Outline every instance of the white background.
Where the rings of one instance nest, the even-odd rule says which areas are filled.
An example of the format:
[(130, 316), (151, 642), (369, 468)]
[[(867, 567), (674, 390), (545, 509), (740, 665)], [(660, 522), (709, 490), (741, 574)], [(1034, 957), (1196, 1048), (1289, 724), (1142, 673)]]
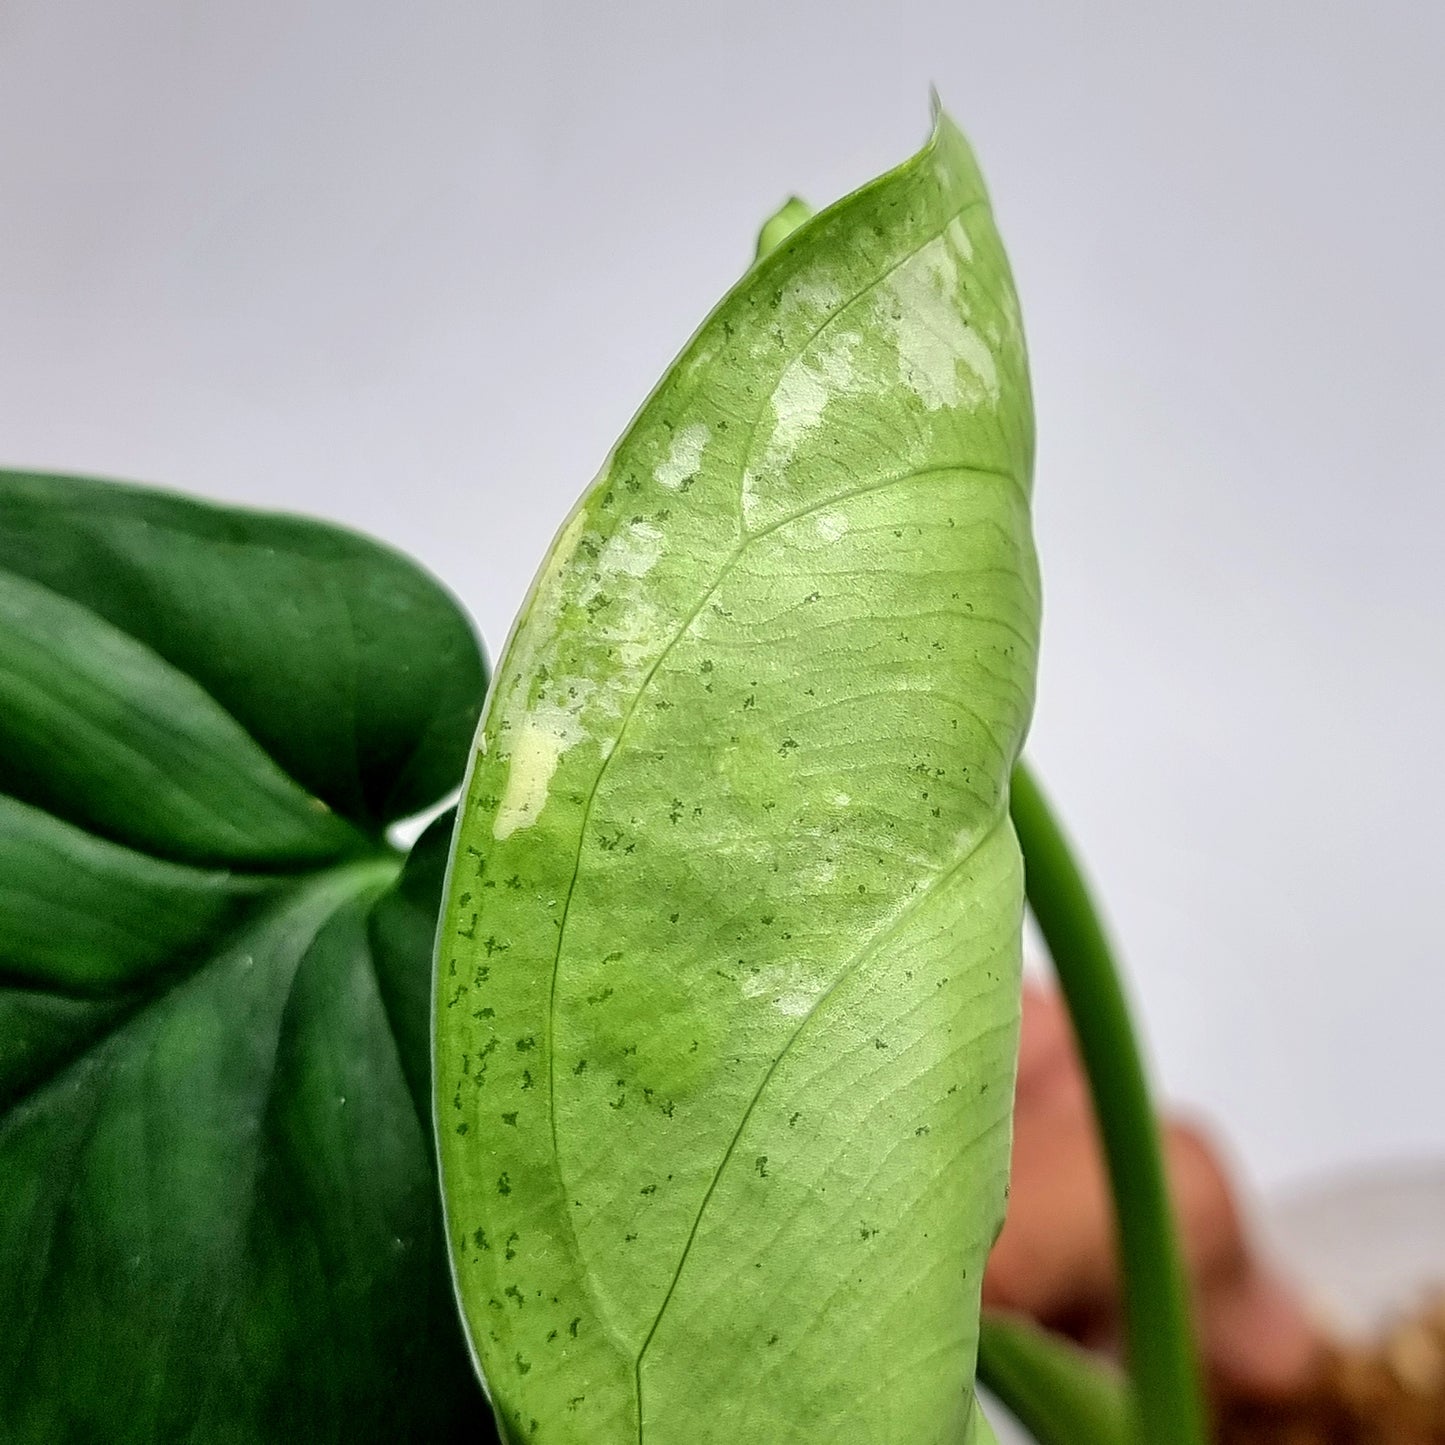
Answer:
[(487, 4), (0, 0), (0, 461), (129, 477), (341, 519), (396, 542), (443, 576), (473, 611), (495, 653), (552, 532), (662, 368), (749, 258), (756, 223), (791, 190), (825, 202), (906, 155), (924, 138), (930, 81), (976, 142), (1014, 260), (1035, 360), (1040, 439), (1037, 497), (1048, 611), (1034, 755), (1084, 846), (1124, 943), (1161, 1079), (1219, 1123), (1265, 1186), (1358, 1162), (1445, 1154), (1445, 996), (1439, 943), (1445, 583), (1445, 280), (1445, 22), (1433, 4), (807, 3)]

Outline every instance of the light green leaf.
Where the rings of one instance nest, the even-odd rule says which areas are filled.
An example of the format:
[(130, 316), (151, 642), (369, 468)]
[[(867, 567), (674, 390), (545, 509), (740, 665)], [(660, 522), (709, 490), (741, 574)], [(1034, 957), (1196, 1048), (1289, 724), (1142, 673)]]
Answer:
[(432, 579), (387, 549), (337, 529), (93, 481), (0, 473), (0, 1436), (9, 1445), (253, 1445), (477, 1439), (479, 1398), (456, 1324), (436, 1201), (428, 1102), (430, 960), (444, 864), (445, 824), (433, 830), (406, 861), (384, 838), (387, 824), (457, 786), (485, 681), (468, 622)]
[(976, 1426), (972, 1384), (981, 1268), (1002, 1216), (1017, 1019), (1022, 876), (1007, 812), (1007, 783), (1031, 707), (1038, 607), (1028, 508), (1032, 429), (1024, 349), (1010, 276), (972, 154), (946, 118), (919, 156), (786, 235), (719, 305), (663, 380), (552, 547), (498, 672), (459, 822), (438, 951), (436, 1106), (450, 1244), (465, 1320), (510, 1439), (591, 1445), (756, 1441), (957, 1444)]

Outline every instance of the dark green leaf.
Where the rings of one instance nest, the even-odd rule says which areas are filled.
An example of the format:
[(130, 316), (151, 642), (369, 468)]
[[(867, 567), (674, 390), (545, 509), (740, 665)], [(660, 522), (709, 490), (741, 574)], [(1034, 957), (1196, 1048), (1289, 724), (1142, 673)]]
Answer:
[(449, 825), (435, 824), (406, 861), (386, 842), (385, 827), (457, 786), (484, 687), (483, 663), (469, 627), (450, 598), (414, 565), (367, 540), (314, 523), (213, 507), (149, 491), (75, 479), (0, 474), (0, 1318), (0, 1437), (9, 1445), (237, 1445), (485, 1438), (482, 1406), (456, 1323), (437, 1208), (425, 1090), (431, 946)]
[(346, 818), (369, 828), (416, 813), (454, 787), (478, 706), (479, 660), (472, 629), (451, 598), (409, 560), (375, 542), (305, 519), (204, 506), (170, 493), (64, 477), (5, 474), (0, 492), (0, 572), (35, 582), (87, 608), (204, 689), (298, 786)]

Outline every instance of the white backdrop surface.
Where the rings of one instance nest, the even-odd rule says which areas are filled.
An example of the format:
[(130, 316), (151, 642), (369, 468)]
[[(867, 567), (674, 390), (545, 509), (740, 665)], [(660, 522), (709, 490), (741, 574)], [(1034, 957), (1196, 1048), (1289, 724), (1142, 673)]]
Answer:
[(1034, 359), (1040, 434), (1036, 508), (1048, 601), (1042, 683), (1032, 750), (1102, 882), (1165, 1086), (1222, 1126), (1264, 1186), (1358, 1162), (1445, 1155), (1445, 978), (1438, 924), (1445, 719), (1445, 365), (1444, 10), (1416, 3), (897, 3), (539, 4), (260, 0), (237, 4), (0, 2), (0, 463), (129, 477), (344, 520), (409, 549), (453, 586), (496, 651), (550, 535), (664, 365), (750, 256), (755, 224), (791, 190), (825, 202), (903, 157), (923, 139), (930, 81), (975, 141), (1015, 263)]

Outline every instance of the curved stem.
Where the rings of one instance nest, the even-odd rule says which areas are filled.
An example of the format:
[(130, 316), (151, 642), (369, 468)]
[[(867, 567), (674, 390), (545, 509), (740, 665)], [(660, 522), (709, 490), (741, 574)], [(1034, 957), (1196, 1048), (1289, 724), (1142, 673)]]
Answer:
[(1092, 1353), (1018, 1316), (986, 1312), (981, 1319), (978, 1358), (978, 1376), (1039, 1445), (1136, 1445), (1129, 1388), (1117, 1370)]
[(1136, 1410), (1136, 1439), (1143, 1445), (1205, 1445), (1206, 1419), (1193, 1340), (1187, 1285), (1168, 1193), (1161, 1146), (1144, 1069), (1117, 967), (1089, 891), (1060, 827), (1029, 771), (1021, 763), (1013, 775), (1011, 811), (1025, 861), (1027, 898), (1047, 945), (1070, 1013), (1098, 1119), (1114, 1201), (1122, 1280), (1128, 1359)]

